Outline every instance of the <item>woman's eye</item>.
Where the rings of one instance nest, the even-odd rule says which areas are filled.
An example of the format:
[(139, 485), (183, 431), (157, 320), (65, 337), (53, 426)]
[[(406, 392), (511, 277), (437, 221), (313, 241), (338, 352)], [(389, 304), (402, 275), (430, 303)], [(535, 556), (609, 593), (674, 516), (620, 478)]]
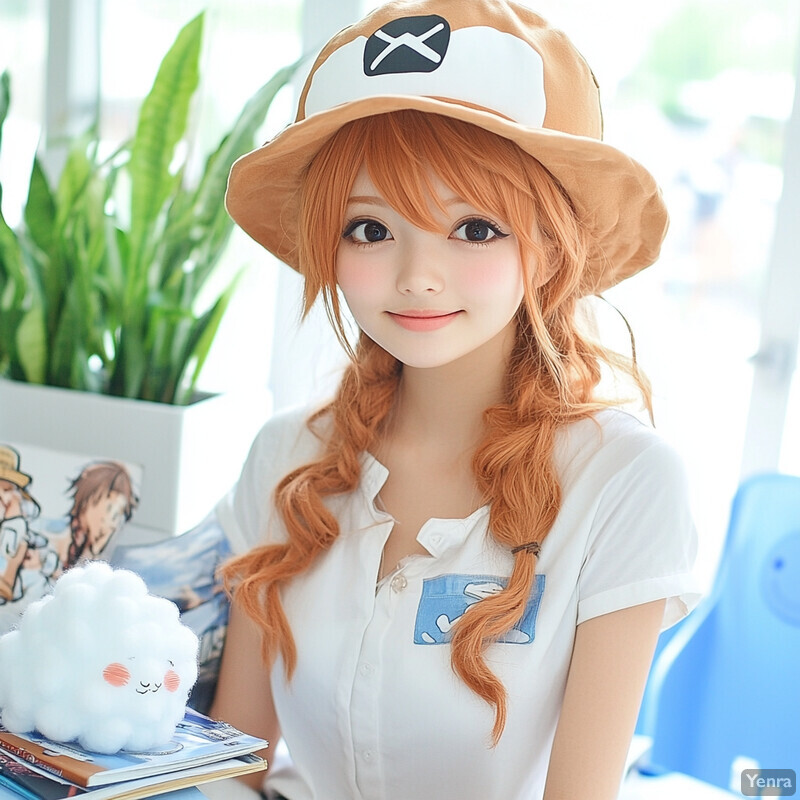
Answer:
[(504, 233), (495, 225), (487, 220), (481, 219), (470, 219), (460, 224), (454, 231), (453, 236), (458, 239), (471, 242), (487, 242), (495, 238), (505, 238), (508, 234)]
[(388, 240), (393, 238), (386, 226), (374, 220), (356, 220), (348, 225), (343, 233), (343, 238), (348, 239), (356, 243), (373, 243)]

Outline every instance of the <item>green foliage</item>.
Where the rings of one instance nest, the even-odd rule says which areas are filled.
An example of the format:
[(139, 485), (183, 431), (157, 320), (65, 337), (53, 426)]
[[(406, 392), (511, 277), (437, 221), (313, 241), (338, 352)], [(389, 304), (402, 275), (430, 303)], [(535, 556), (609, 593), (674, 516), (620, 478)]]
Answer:
[[(282, 69), (248, 101), (234, 125), (207, 159), (200, 179), (191, 187), (185, 179), (185, 165), (174, 169), (175, 148), (186, 138), (191, 102), (199, 82), (199, 61), (204, 19), (202, 14), (186, 24), (163, 59), (150, 92), (141, 105), (135, 136), (109, 159), (99, 159), (99, 135), (93, 129), (73, 142), (57, 184), (50, 183), (38, 158), (34, 160), (21, 230), (13, 231), (0, 214), (0, 375), (23, 381), (175, 404), (187, 403), (237, 282), (238, 276), (204, 309), (197, 309), (198, 297), (217, 265), (233, 226), (222, 204), (227, 176), (234, 159), (254, 146), (254, 138), (277, 91), (290, 79), (296, 65)], [(6, 72), (0, 76), (0, 140), (10, 101), (10, 78)], [(129, 221), (123, 223), (118, 208), (129, 209)]]

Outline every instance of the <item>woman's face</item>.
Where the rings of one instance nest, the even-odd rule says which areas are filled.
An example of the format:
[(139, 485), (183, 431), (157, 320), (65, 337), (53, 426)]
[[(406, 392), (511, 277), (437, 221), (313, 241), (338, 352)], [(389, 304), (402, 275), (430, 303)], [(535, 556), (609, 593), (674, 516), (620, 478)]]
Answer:
[(93, 556), (97, 556), (103, 551), (109, 540), (121, 527), (125, 521), (125, 511), (127, 504), (126, 496), (120, 492), (112, 490), (106, 494), (101, 494), (90, 499), (81, 515), (81, 525), (86, 537), (88, 549)]
[[(362, 167), (356, 179), (348, 203), (344, 227), (337, 254), (337, 282), (358, 325), (372, 339), (408, 367), (435, 368), (457, 360), (481, 348), (506, 353), (509, 340), (513, 341), (515, 315), (523, 298), (523, 273), (518, 241), (507, 223), (488, 215), (466, 203), (434, 176), (433, 183), (446, 212), (437, 212), (436, 222), (443, 232), (432, 232), (416, 227), (387, 203)], [(428, 206), (437, 209), (433, 199)]]
[(22, 516), (21, 501), (21, 493), (19, 488), (16, 484), (4, 479), (0, 479), (0, 520)]

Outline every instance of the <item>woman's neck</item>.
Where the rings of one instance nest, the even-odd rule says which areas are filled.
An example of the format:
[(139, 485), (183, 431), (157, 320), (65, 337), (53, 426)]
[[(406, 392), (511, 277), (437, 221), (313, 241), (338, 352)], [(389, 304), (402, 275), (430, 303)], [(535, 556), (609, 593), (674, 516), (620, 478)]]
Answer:
[(513, 341), (513, 330), (507, 330), (483, 346), (456, 361), (434, 368), (411, 368), (404, 366), (390, 428), (391, 438), (407, 442), (415, 442), (452, 452), (472, 451), (480, 441), (483, 429), (483, 413), (490, 406), (502, 401), (504, 395), (505, 375)]

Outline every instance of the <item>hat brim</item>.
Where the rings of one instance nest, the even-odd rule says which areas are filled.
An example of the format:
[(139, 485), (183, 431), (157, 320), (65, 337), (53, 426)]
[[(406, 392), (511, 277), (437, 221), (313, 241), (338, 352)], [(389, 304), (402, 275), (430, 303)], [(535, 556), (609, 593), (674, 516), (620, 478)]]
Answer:
[(601, 140), (568, 134), (547, 128), (528, 128), (493, 112), (425, 96), (385, 95), (352, 101), (312, 115), (287, 127), (267, 144), (239, 158), (231, 169), (225, 203), (229, 214), (248, 235), (294, 269), (301, 272), (296, 250), (299, 192), (306, 167), (329, 138), (346, 123), (359, 118), (406, 109), (434, 113), (473, 124), (512, 141), (535, 158), (557, 179), (570, 197), (579, 217), (593, 235), (594, 243), (581, 287), (583, 294), (599, 293), (655, 262), (668, 227), (668, 216), (658, 184), (650, 173), (635, 160)]
[(25, 488), (31, 483), (31, 476), (12, 467), (11, 468), (3, 466), (0, 469), (0, 480), (5, 480), (13, 484), (24, 492)]

